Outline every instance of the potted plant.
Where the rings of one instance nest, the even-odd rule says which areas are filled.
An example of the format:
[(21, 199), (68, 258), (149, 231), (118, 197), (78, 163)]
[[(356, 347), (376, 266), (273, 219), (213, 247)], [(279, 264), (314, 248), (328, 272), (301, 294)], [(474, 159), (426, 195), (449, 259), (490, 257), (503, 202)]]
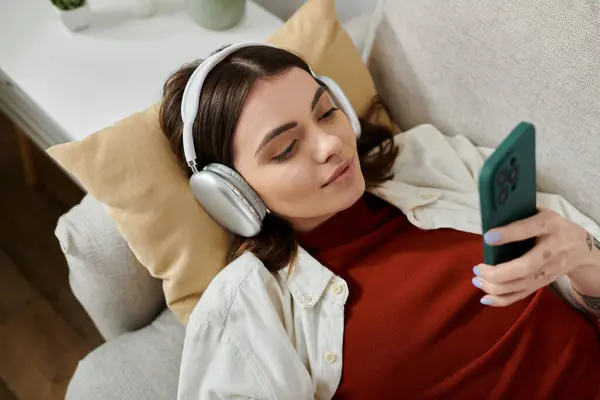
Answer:
[(72, 31), (78, 31), (89, 27), (91, 20), (91, 11), (86, 0), (51, 0), (59, 15), (64, 25)]
[(246, 4), (246, 0), (185, 0), (185, 5), (188, 13), (195, 22), (204, 28), (215, 30), (223, 30), (232, 28), (240, 22), (245, 14)]

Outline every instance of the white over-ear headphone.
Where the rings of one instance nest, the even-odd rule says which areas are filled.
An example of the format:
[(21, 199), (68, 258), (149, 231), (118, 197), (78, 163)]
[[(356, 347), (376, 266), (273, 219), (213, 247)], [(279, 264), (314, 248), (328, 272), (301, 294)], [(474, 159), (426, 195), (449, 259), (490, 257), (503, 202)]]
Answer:
[[(198, 112), (200, 95), (206, 77), (215, 66), (229, 55), (242, 48), (252, 46), (261, 46), (276, 47), (268, 44), (257, 42), (242, 42), (227, 47), (211, 56), (201, 63), (193, 73), (188, 81), (184, 91), (181, 107), (181, 115), (183, 122), (183, 147), (186, 160), (193, 173), (190, 179), (190, 186), (196, 198), (213, 219), (233, 233), (245, 237), (251, 237), (256, 235), (260, 232), (267, 209), (263, 201), (242, 176), (232, 169), (222, 164), (212, 163), (199, 170), (196, 161), (196, 154), (193, 135), (193, 126)], [(316, 75), (311, 71), (314, 78), (325, 86), (332, 95), (334, 102), (347, 116), (358, 138), (361, 131), (359, 120), (351, 104), (339, 86), (329, 77)]]

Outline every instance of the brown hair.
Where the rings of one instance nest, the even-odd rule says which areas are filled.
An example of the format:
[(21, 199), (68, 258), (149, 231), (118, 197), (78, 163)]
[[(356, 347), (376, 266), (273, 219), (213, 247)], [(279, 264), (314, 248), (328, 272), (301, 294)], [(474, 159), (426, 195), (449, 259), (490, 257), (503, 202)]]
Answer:
[[(236, 125), (247, 97), (256, 80), (278, 77), (293, 68), (299, 68), (311, 73), (308, 65), (296, 54), (280, 49), (264, 46), (250, 46), (238, 50), (227, 57), (213, 68), (204, 82), (197, 115), (193, 128), (194, 144), (197, 154), (197, 162), (199, 170), (210, 163), (217, 162), (233, 168), (234, 153), (233, 140)], [(250, 238), (234, 236), (228, 252), (228, 263), (246, 251), (252, 251), (270, 271), (277, 271), (295, 260), (297, 252), (297, 243), (293, 228), (285, 221), (269, 213), (265, 217), (261, 231), (257, 236)], [(392, 178), (392, 167), (399, 151), (394, 142), (392, 133), (388, 128), (367, 122), (386, 106), (376, 97), (364, 119), (360, 119), (362, 130), (357, 146), (361, 168), (368, 188), (376, 186)], [(163, 87), (163, 95), (159, 116), (161, 127), (183, 169), (191, 174), (183, 153), (182, 134), (183, 123), (180, 116), (180, 110), (184, 89), (190, 77), (201, 61), (196, 61), (184, 65), (170, 76)]]

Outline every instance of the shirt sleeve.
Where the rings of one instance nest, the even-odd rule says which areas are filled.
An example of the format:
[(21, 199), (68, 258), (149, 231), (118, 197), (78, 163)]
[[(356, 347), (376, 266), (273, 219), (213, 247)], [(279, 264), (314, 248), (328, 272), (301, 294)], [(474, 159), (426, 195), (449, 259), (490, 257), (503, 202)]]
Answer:
[(178, 400), (256, 399), (272, 399), (268, 384), (258, 368), (252, 361), (250, 355), (241, 348), (241, 341), (237, 340), (235, 333), (219, 322), (205, 321), (187, 326), (179, 379)]
[(551, 284), (551, 287), (558, 292), (559, 295), (569, 304), (575, 308), (581, 311), (586, 312), (585, 308), (578, 301), (573, 294), (568, 276), (564, 275), (558, 277), (556, 281)]

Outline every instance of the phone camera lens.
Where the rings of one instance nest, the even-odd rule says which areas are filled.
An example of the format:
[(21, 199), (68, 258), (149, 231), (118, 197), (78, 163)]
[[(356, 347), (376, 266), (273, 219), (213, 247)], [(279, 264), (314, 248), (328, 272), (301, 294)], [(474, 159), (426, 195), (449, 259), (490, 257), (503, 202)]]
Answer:
[(498, 201), (499, 205), (503, 205), (506, 201), (508, 197), (508, 188), (504, 187), (499, 193), (498, 197)]
[(510, 170), (508, 178), (509, 182), (513, 184), (516, 182), (518, 175), (518, 167), (515, 165), (514, 164)]
[(502, 169), (498, 174), (497, 179), (497, 184), (500, 186), (504, 185), (505, 181), (506, 183), (507, 175), (506, 170)]

